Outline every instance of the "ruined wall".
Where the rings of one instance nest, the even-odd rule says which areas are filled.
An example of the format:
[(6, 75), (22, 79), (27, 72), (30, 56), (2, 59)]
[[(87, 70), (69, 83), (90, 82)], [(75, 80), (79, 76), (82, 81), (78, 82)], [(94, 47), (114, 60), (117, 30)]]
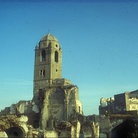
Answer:
[(48, 100), (49, 104), (48, 108), (49, 112), (49, 119), (58, 120), (66, 120), (66, 114), (65, 99), (66, 96), (64, 90), (60, 88), (53, 88), (49, 94)]
[(54, 123), (63, 120), (68, 121), (76, 117), (77, 116), (75, 116), (77, 112), (82, 113), (82, 108), (81, 104), (78, 99), (78, 90), (76, 86), (71, 85), (71, 86), (56, 87), (50, 88), (45, 91), (45, 94), (43, 103), (41, 113), (41, 121), (40, 123), (42, 128), (45, 129), (47, 127), (49, 127), (49, 124), (52, 120), (53, 122)]
[(5, 133), (9, 136), (7, 137), (23, 137), (27, 136), (28, 128), (27, 124), (28, 120), (27, 116), (24, 116), (18, 117), (15, 115), (9, 115), (5, 116), (0, 116), (0, 132), (7, 132)]

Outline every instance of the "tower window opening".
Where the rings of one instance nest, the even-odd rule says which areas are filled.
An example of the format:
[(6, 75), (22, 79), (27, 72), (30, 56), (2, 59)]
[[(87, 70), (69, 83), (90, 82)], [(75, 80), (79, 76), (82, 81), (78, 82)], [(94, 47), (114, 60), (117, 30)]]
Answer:
[(43, 77), (45, 77), (45, 70), (43, 70)]
[(41, 69), (39, 72), (40, 77), (41, 75), (42, 77), (43, 72)]
[(39, 73), (40, 78), (41, 77), (45, 77), (45, 70), (40, 70)]
[(59, 52), (55, 51), (55, 62), (59, 63), (58, 62), (58, 53)]
[(42, 50), (41, 55), (41, 61), (45, 61), (46, 59), (46, 54), (45, 50)]

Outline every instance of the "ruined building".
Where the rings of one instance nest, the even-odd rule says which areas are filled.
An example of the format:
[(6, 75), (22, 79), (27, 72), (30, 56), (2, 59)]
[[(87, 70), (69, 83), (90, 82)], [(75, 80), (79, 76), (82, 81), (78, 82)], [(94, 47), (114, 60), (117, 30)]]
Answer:
[(82, 105), (80, 101), (79, 102), (78, 87), (72, 84), (68, 79), (62, 78), (62, 50), (58, 41), (52, 34), (48, 34), (42, 38), (39, 43), (35, 48), (35, 54), (34, 77), (34, 83), (33, 96), (32, 100), (28, 101), (20, 101), (16, 104), (10, 105), (12, 106), (6, 108), (0, 112), (0, 137), (4, 137), (8, 136), (9, 138), (14, 137), (27, 137), (25, 138), (40, 137), (46, 138), (55, 137), (53, 138), (64, 137), (74, 138), (83, 137), (88, 137), (99, 138), (99, 126), (95, 122), (88, 120), (86, 116), (83, 115)]
[(126, 92), (114, 95), (114, 98), (101, 98), (100, 103), (99, 109), (99, 113), (100, 115), (115, 114), (117, 113), (122, 114), (128, 113), (131, 114), (136, 115), (138, 114), (137, 110), (138, 112), (138, 90), (137, 90), (130, 92)]
[(125, 137), (133, 138), (137, 138), (138, 136), (138, 90), (134, 90), (136, 91), (126, 92), (114, 95), (114, 98), (102, 98), (100, 99), (99, 114), (100, 118), (101, 118), (99, 122), (100, 122), (100, 133), (103, 133), (107, 136), (105, 137), (118, 138), (123, 138), (121, 137), (127, 138)]

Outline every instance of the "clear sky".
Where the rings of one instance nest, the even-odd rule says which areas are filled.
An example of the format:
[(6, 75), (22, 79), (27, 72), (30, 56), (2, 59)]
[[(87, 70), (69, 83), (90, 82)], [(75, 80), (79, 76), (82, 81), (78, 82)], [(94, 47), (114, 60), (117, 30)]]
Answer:
[(98, 114), (98, 109), (100, 98), (103, 97), (107, 98), (112, 97), (116, 94), (122, 93), (126, 91), (132, 91), (138, 89), (138, 3), (134, 1), (129, 1), (123, 2), (123, 0), (115, 2), (106, 1), (102, 2), (98, 1), (82, 0), (75, 2), (73, 0), (69, 2), (60, 0), (60, 2), (37, 0), (19, 1), (21, 0), (12, 1), (0, 0), (0, 109), (2, 109), (6, 106), (10, 106), (11, 104), (16, 103), (20, 100), (31, 100), (33, 96), (33, 84), (34, 62), (34, 50), (36, 45), (44, 35), (50, 32), (53, 35), (57, 38), (61, 45), (63, 53), (63, 78), (66, 78), (79, 87), (79, 97), (83, 105), (84, 115), (94, 114)]

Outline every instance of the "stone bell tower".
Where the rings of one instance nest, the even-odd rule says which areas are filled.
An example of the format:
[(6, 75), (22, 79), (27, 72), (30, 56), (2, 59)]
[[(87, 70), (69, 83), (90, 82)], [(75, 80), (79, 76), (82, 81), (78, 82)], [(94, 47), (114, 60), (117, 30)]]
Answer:
[(62, 51), (60, 45), (58, 41), (54, 36), (49, 33), (41, 39), (39, 43), (40, 44), (36, 46), (35, 51), (35, 56), (34, 73), (34, 95), (38, 93), (38, 91), (43, 90), (43, 89), (51, 87), (54, 79), (61, 78), (62, 76)]

